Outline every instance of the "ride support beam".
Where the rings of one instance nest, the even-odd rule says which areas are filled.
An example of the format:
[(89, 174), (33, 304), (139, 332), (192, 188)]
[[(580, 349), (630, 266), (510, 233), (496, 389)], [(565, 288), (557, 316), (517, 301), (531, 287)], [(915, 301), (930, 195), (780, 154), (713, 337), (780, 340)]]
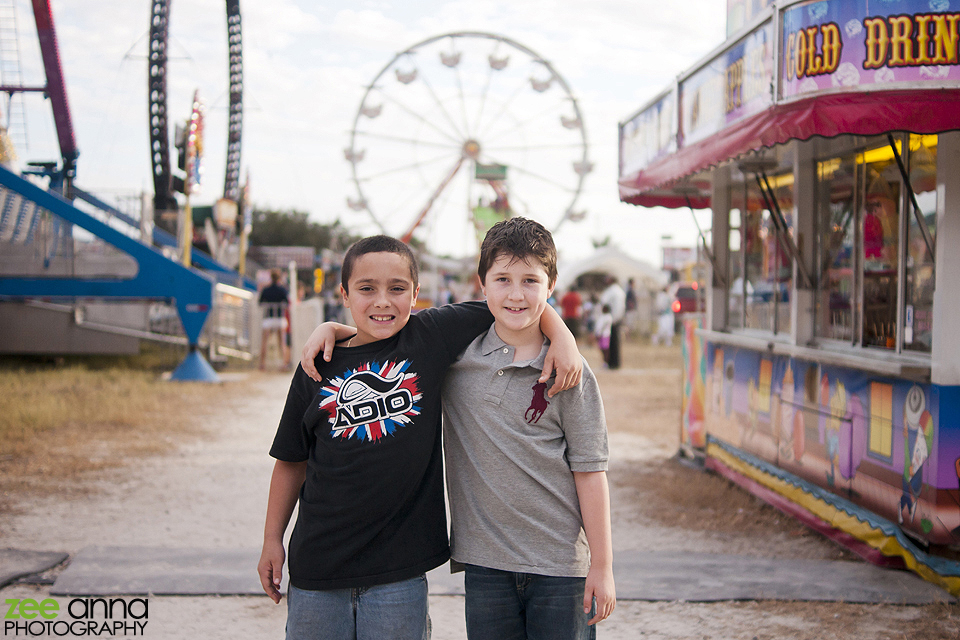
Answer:
[(446, 187), (452, 180), (463, 164), (464, 158), (461, 156), (451, 171), (434, 192), (409, 229), (401, 238), (403, 242), (409, 244), (416, 229), (423, 221), (432, 207), (434, 203)]
[(127, 300), (155, 300), (174, 301), (186, 335), (191, 346), (196, 346), (213, 303), (214, 282), (207, 275), (187, 268), (167, 258), (154, 247), (145, 245), (78, 209), (62, 197), (39, 187), (0, 166), (0, 185), (20, 194), (24, 198), (64, 220), (88, 231), (128, 255), (138, 263), (137, 275), (129, 279), (112, 278), (8, 277), (0, 278), (0, 298), (98, 299)]
[(52, 12), (49, 0), (32, 0), (33, 9), (47, 82), (46, 92), (51, 102), (63, 164), (62, 171), (66, 178), (71, 179), (75, 176), (78, 151), (67, 97), (58, 44), (54, 27)]

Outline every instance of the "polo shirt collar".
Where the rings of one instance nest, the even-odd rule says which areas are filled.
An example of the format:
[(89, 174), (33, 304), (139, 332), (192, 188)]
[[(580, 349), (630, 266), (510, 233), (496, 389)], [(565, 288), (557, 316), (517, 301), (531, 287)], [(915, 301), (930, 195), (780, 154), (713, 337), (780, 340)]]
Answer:
[[(514, 347), (504, 342), (497, 333), (493, 324), (482, 339), (480, 345), (481, 355), (488, 356), (497, 352), (502, 352), (504, 347), (509, 348), (512, 354)], [(527, 362), (524, 366), (530, 366), (542, 370), (544, 365), (546, 354), (550, 345), (549, 339), (544, 336), (544, 342), (541, 348), (539, 355), (531, 361)]]

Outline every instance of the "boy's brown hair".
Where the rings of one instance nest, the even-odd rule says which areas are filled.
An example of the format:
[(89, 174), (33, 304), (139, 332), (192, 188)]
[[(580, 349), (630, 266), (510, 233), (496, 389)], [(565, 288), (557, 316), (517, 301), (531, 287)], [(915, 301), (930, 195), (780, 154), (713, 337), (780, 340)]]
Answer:
[(361, 239), (349, 247), (344, 257), (341, 269), (341, 284), (344, 290), (349, 293), (348, 283), (355, 263), (358, 258), (366, 254), (382, 252), (397, 254), (407, 259), (409, 264), (410, 274), (414, 288), (419, 284), (419, 270), (416, 258), (409, 246), (396, 238), (384, 235), (377, 235)]
[(557, 278), (557, 252), (551, 233), (538, 222), (522, 217), (513, 217), (495, 224), (487, 233), (481, 245), (478, 272), (481, 282), (485, 282), (486, 274), (496, 260), (503, 255), (509, 256), (514, 260), (534, 260), (542, 265), (546, 272), (549, 285), (553, 286)]

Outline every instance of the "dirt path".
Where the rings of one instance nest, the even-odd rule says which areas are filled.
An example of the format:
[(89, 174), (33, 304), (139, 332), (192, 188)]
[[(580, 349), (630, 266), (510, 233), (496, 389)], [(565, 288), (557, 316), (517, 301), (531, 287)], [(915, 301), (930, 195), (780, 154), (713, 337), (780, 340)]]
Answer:
[[(285, 398), (289, 375), (252, 373), (243, 380), (226, 383), (217, 394), (221, 410), (205, 420), (205, 436), (189, 439), (169, 454), (132, 461), (124, 467), (87, 475), (76, 481), (92, 491), (25, 498), (17, 505), (20, 513), (8, 515), (0, 525), (0, 547), (76, 552), (88, 545), (259, 548), (271, 463), (266, 454)], [(668, 459), (676, 452), (680, 373), (677, 349), (631, 346), (626, 356), (627, 368), (617, 372), (597, 370), (605, 400), (612, 446), (611, 479), (615, 549), (680, 550), (776, 557), (850, 559), (841, 549), (718, 478), (681, 466)], [(960, 609), (956, 604), (918, 607), (849, 605), (838, 603), (728, 602), (706, 604), (675, 602), (620, 602), (614, 615), (600, 627), (599, 637), (613, 639), (644, 638), (723, 639), (920, 638), (932, 640), (960, 637)], [(282, 638), (286, 610), (263, 597), (151, 597), (147, 639)], [(463, 598), (432, 597), (431, 608), (436, 640), (463, 640)], [(50, 586), (19, 584), (2, 589), (0, 598), (45, 598)], [(596, 353), (585, 347), (589, 360), (596, 361)]]

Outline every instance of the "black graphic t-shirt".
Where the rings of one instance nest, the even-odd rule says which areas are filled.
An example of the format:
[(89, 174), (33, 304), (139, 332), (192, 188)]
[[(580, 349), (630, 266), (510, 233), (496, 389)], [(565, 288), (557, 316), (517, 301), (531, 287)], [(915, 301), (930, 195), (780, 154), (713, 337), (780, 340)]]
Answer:
[(318, 357), (316, 364), (324, 383), (313, 382), (299, 366), (294, 376), (270, 455), (285, 462), (308, 462), (305, 482), (300, 492), (298, 517), (289, 544), (288, 563), (291, 584), (301, 589), (320, 590), (370, 586), (408, 579), (442, 564), (449, 556), (444, 500), (441, 446), (441, 384), (448, 367), (474, 338), (488, 329), (493, 319), (485, 303), (471, 302), (424, 310), (412, 316), (406, 326), (391, 338), (352, 348), (336, 348), (329, 364)]

